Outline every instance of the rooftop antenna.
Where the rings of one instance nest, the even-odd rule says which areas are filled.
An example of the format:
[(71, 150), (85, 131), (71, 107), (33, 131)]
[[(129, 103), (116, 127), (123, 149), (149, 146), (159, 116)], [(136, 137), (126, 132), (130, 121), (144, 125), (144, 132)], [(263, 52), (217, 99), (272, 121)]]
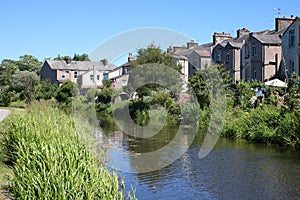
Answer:
[(280, 17), (281, 13), (281, 8), (274, 8), (274, 11), (277, 12), (278, 17)]

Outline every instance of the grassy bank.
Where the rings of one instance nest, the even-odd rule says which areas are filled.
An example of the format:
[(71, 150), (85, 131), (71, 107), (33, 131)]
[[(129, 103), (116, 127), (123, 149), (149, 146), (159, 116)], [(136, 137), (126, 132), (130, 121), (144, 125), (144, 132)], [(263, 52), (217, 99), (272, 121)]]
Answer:
[[(9, 191), (12, 196), (17, 199), (125, 199), (126, 195), (124, 191), (117, 175), (109, 172), (96, 158), (95, 153), (88, 148), (86, 143), (83, 143), (82, 138), (90, 138), (87, 134), (90, 130), (88, 124), (81, 122), (80, 126), (75, 126), (74, 119), (71, 115), (67, 115), (55, 108), (43, 103), (38, 103), (28, 107), (27, 112), (17, 114), (13, 114), (6, 119), (1, 125), (1, 129), (2, 141), (4, 145), (4, 161), (11, 169), (12, 177), (9, 181)], [(88, 142), (93, 140), (84, 140)]]
[(227, 137), (231, 137), (235, 138), (242, 139), (256, 143), (275, 144), (287, 146), (291, 146), (296, 148), (300, 147), (300, 110), (290, 110), (286, 107), (279, 107), (266, 105), (255, 109), (249, 112), (245, 112), (241, 110), (236, 110), (228, 114), (227, 118), (222, 131), (222, 136)]

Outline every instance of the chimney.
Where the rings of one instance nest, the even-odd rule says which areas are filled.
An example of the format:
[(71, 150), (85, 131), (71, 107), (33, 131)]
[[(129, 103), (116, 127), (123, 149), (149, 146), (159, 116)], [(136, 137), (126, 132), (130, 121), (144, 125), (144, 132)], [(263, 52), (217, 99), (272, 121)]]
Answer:
[(107, 66), (108, 64), (108, 60), (106, 58), (100, 61), (101, 62), (102, 62), (104, 66)]
[(169, 46), (167, 49), (167, 53), (170, 54), (172, 54), (172, 46)]
[(72, 63), (71, 62), (71, 58), (69, 56), (65, 56), (64, 61), (68, 64)]
[(284, 17), (286, 16), (275, 18), (275, 31), (279, 31), (282, 30), (286, 28), (294, 21), (295, 17), (293, 15), (289, 18), (290, 17)]
[(128, 60), (128, 62), (134, 61), (135, 59), (134, 55), (131, 53), (129, 53)]
[(232, 38), (232, 35), (227, 33), (221, 32), (223, 33), (219, 33), (215, 32), (213, 36), (213, 43), (214, 45), (223, 41), (223, 40)]
[(173, 52), (177, 52), (176, 51), (187, 49), (186, 48), (183, 44), (180, 48), (179, 46), (174, 46), (173, 48)]
[(194, 46), (198, 45), (198, 43), (197, 43), (193, 40), (189, 41), (191, 42), (187, 42), (187, 49), (188, 49)]
[(238, 29), (237, 32), (237, 38), (240, 38), (241, 36), (248, 35), (250, 32), (248, 29), (244, 28), (240, 29)]

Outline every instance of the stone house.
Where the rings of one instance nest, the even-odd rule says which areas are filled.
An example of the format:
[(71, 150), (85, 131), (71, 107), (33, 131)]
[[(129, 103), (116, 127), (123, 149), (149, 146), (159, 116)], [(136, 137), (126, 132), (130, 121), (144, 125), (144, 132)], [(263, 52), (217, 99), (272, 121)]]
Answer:
[(282, 61), (282, 65), (281, 74), (284, 79), (285, 79), (291, 76), (292, 72), (296, 72), (296, 73), (300, 74), (300, 18), (296, 17), (294, 20), (282, 35), (281, 40), (282, 38), (282, 54), (283, 52)]
[(42, 67), (40, 77), (41, 80), (50, 80), (51, 83), (60, 85), (66, 81), (69, 80), (75, 83), (77, 83), (80, 88), (88, 88), (100, 85), (102, 86), (103, 74), (108, 72), (114, 69), (116, 67), (113, 65), (108, 63), (106, 59), (99, 61), (101, 62), (93, 61), (71, 61), (69, 58), (64, 60), (45, 60)]
[(173, 47), (173, 51), (171, 51), (171, 47), (169, 47), (167, 52), (172, 54), (174, 62), (177, 63), (180, 58), (182, 63), (184, 57), (185, 61), (183, 66), (185, 67), (184, 72), (185, 75), (189, 75), (188, 76), (184, 78), (187, 79), (192, 76), (196, 73), (197, 69), (204, 69), (206, 66), (211, 64), (211, 47), (214, 43), (210, 43), (199, 45), (193, 40), (189, 41), (191, 42), (187, 42), (187, 47), (183, 46), (184, 47)]
[(230, 76), (231, 76), (233, 84), (237, 83), (240, 79), (241, 67), (240, 69), (241, 63), (241, 58), (242, 50), (241, 50), (244, 43), (247, 39), (249, 35), (249, 30), (245, 28), (244, 28), (237, 30), (237, 37), (235, 38), (229, 38), (229, 37), (221, 41), (218, 41), (215, 45), (212, 51), (212, 59), (215, 64), (222, 64), (225, 68), (226, 71), (228, 71)]
[(286, 31), (287, 27), (296, 19), (292, 16), (290, 18), (284, 17), (279, 17), (275, 19), (275, 30), (267, 30), (259, 32), (254, 33), (250, 33), (249, 38), (245, 42), (242, 48), (243, 52), (241, 70), (241, 79), (248, 81), (257, 80), (263, 82), (273, 77), (281, 75), (282, 61), (281, 63), (282, 55), (282, 48), (281, 46), (282, 42), (281, 38), (282, 34)]

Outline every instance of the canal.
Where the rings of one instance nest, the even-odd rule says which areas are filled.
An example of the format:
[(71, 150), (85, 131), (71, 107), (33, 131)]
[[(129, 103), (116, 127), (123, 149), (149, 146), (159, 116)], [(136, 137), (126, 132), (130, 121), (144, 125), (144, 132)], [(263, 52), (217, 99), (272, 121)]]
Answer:
[[(142, 173), (138, 173), (137, 166), (141, 168), (149, 166), (150, 161), (140, 161), (137, 163), (128, 155), (132, 152), (141, 154), (162, 148), (171, 142), (178, 129), (171, 127), (166, 127), (158, 134), (150, 138), (143, 139), (130, 136), (124, 133), (116, 127), (103, 127), (98, 136), (101, 141), (106, 140), (105, 154), (107, 166), (118, 170), (118, 174), (124, 178), (127, 190), (132, 187), (136, 189), (136, 196), (140, 199), (247, 199), (300, 199), (300, 152), (289, 149), (247, 143), (242, 141), (220, 138), (214, 148), (206, 157), (199, 159), (198, 154), (204, 138), (205, 134), (200, 133), (196, 135), (187, 151), (186, 151), (177, 159), (169, 165), (159, 169), (151, 170)], [(168, 153), (159, 156), (156, 160), (151, 160), (150, 162), (163, 162), (168, 159)]]

